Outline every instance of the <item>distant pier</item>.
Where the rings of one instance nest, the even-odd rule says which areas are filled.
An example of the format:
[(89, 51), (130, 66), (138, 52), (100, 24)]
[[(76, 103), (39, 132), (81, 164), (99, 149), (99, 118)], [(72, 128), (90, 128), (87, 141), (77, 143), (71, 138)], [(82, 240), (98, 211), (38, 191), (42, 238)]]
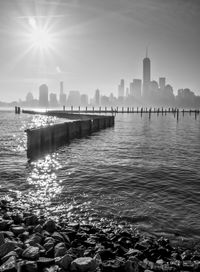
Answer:
[(162, 115), (167, 115), (168, 113), (173, 114), (178, 121), (181, 113), (183, 117), (185, 114), (194, 115), (195, 119), (197, 119), (197, 117), (200, 113), (200, 109), (180, 109), (176, 107), (169, 108), (159, 107), (161, 108), (151, 107), (150, 108), (144, 107), (101, 107), (97, 108), (93, 107), (87, 108), (89, 107), (83, 108), (79, 108), (81, 107), (76, 108), (72, 106), (68, 109), (64, 108), (63, 106), (63, 110), (68, 113), (75, 114), (73, 113), (80, 114), (82, 113), (87, 114), (110, 114), (115, 115), (119, 113), (138, 114), (142, 115), (144, 114), (148, 114), (150, 120), (152, 114), (157, 114), (157, 116)]
[(79, 107), (74, 107), (72, 106), (67, 109), (66, 107), (63, 107), (63, 111), (69, 113), (75, 113), (80, 114), (78, 113), (93, 114), (108, 114), (127, 113), (140, 113), (154, 114), (152, 113), (160, 114), (173, 113), (171, 114), (183, 113), (183, 116), (185, 113), (194, 114), (200, 114), (200, 109), (181, 109), (176, 107), (166, 108), (162, 107), (158, 108), (154, 107), (147, 108), (149, 107), (97, 107), (99, 108), (91, 107), (87, 107), (83, 108)]
[(50, 111), (44, 112), (24, 110), (23, 109), (22, 113), (33, 114), (38, 114), (50, 116), (54, 116), (60, 118), (64, 118), (69, 119), (74, 121), (70, 122), (65, 122), (52, 125), (48, 126), (31, 129), (26, 129), (27, 137), (27, 157), (31, 159), (38, 156), (43, 153), (54, 150), (58, 147), (70, 142), (72, 139), (84, 137), (102, 129), (114, 126), (114, 121), (115, 117), (113, 116), (91, 115), (70, 113), (62, 111)]

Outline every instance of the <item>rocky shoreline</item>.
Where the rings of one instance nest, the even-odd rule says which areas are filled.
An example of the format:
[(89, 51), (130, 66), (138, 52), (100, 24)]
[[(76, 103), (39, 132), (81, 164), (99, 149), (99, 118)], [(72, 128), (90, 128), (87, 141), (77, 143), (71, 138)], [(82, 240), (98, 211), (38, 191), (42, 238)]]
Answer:
[(0, 202), (0, 271), (15, 272), (54, 272), (58, 271), (79, 272), (148, 272), (164, 271), (166, 272), (175, 271), (200, 271), (200, 245), (189, 249), (178, 246), (173, 246), (167, 238), (161, 237), (158, 239), (141, 235), (127, 228), (107, 227), (98, 228), (90, 224), (69, 223), (63, 220), (57, 222), (42, 215), (37, 215), (32, 212), (22, 208), (20, 209), (10, 204), (8, 200), (2, 199)]

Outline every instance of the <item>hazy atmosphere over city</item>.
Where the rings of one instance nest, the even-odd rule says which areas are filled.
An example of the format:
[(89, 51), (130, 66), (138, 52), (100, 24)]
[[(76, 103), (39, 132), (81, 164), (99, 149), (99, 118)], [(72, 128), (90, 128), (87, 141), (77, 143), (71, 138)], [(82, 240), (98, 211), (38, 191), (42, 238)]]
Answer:
[[(59, 93), (59, 82), (64, 80), (64, 89), (66, 93), (71, 90), (78, 90), (89, 95), (93, 95), (95, 89), (99, 88), (102, 94), (117, 93), (117, 86), (122, 77), (128, 85), (133, 78), (142, 78), (142, 60), (145, 56), (146, 46), (148, 46), (149, 54), (151, 61), (151, 71), (152, 79), (158, 80), (159, 77), (165, 76), (168, 83), (172, 85), (175, 93), (180, 88), (189, 88), (200, 96), (200, 56), (199, 52), (200, 44), (200, 0), (194, 0), (122, 0), (47, 0), (0, 0), (0, 101), (12, 101), (20, 98), (25, 99), (27, 92), (32, 92), (34, 97), (38, 98), (38, 86), (44, 83), (48, 85), (50, 91)], [(47, 30), (48, 36), (41, 47), (33, 39), (34, 26), (39, 26)]]

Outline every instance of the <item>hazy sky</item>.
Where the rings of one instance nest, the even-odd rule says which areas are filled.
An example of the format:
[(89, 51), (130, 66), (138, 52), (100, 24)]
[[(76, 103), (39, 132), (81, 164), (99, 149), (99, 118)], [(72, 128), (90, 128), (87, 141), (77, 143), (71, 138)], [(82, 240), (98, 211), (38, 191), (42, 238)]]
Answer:
[[(25, 99), (26, 92), (31, 91), (36, 99), (38, 96), (38, 86), (43, 83), (47, 83), (51, 92), (59, 92), (59, 81), (63, 79), (65, 92), (72, 90), (79, 90), (92, 96), (95, 89), (99, 88), (102, 93), (107, 94), (111, 92), (117, 95), (117, 86), (122, 77), (127, 85), (134, 78), (142, 78), (142, 60), (145, 55), (145, 49), (148, 44), (152, 67), (152, 79), (158, 80), (158, 76), (167, 76), (167, 82), (173, 86), (175, 92), (180, 88), (188, 87), (200, 95), (200, 0), (194, 0), (56, 0), (0, 0), (0, 101), (7, 101)], [(34, 27), (43, 29), (45, 25), (48, 30), (49, 36), (43, 48), (36, 46), (32, 38)]]

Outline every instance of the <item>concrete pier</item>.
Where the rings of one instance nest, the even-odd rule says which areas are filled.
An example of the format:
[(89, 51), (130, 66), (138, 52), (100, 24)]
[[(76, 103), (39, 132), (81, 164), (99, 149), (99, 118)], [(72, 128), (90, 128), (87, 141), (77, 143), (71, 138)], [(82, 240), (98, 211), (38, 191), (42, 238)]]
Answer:
[(76, 114), (68, 113), (61, 111), (38, 112), (32, 111), (24, 111), (23, 109), (22, 113), (33, 114), (39, 114), (51, 116), (55, 116), (59, 118), (65, 118), (73, 120), (72, 122), (65, 122), (49, 126), (32, 129), (26, 129), (27, 137), (27, 157), (31, 159), (36, 157), (46, 152), (55, 150), (58, 147), (70, 142), (70, 140), (87, 136), (95, 132), (109, 127), (114, 126), (114, 116), (85, 115), (81, 114)]

